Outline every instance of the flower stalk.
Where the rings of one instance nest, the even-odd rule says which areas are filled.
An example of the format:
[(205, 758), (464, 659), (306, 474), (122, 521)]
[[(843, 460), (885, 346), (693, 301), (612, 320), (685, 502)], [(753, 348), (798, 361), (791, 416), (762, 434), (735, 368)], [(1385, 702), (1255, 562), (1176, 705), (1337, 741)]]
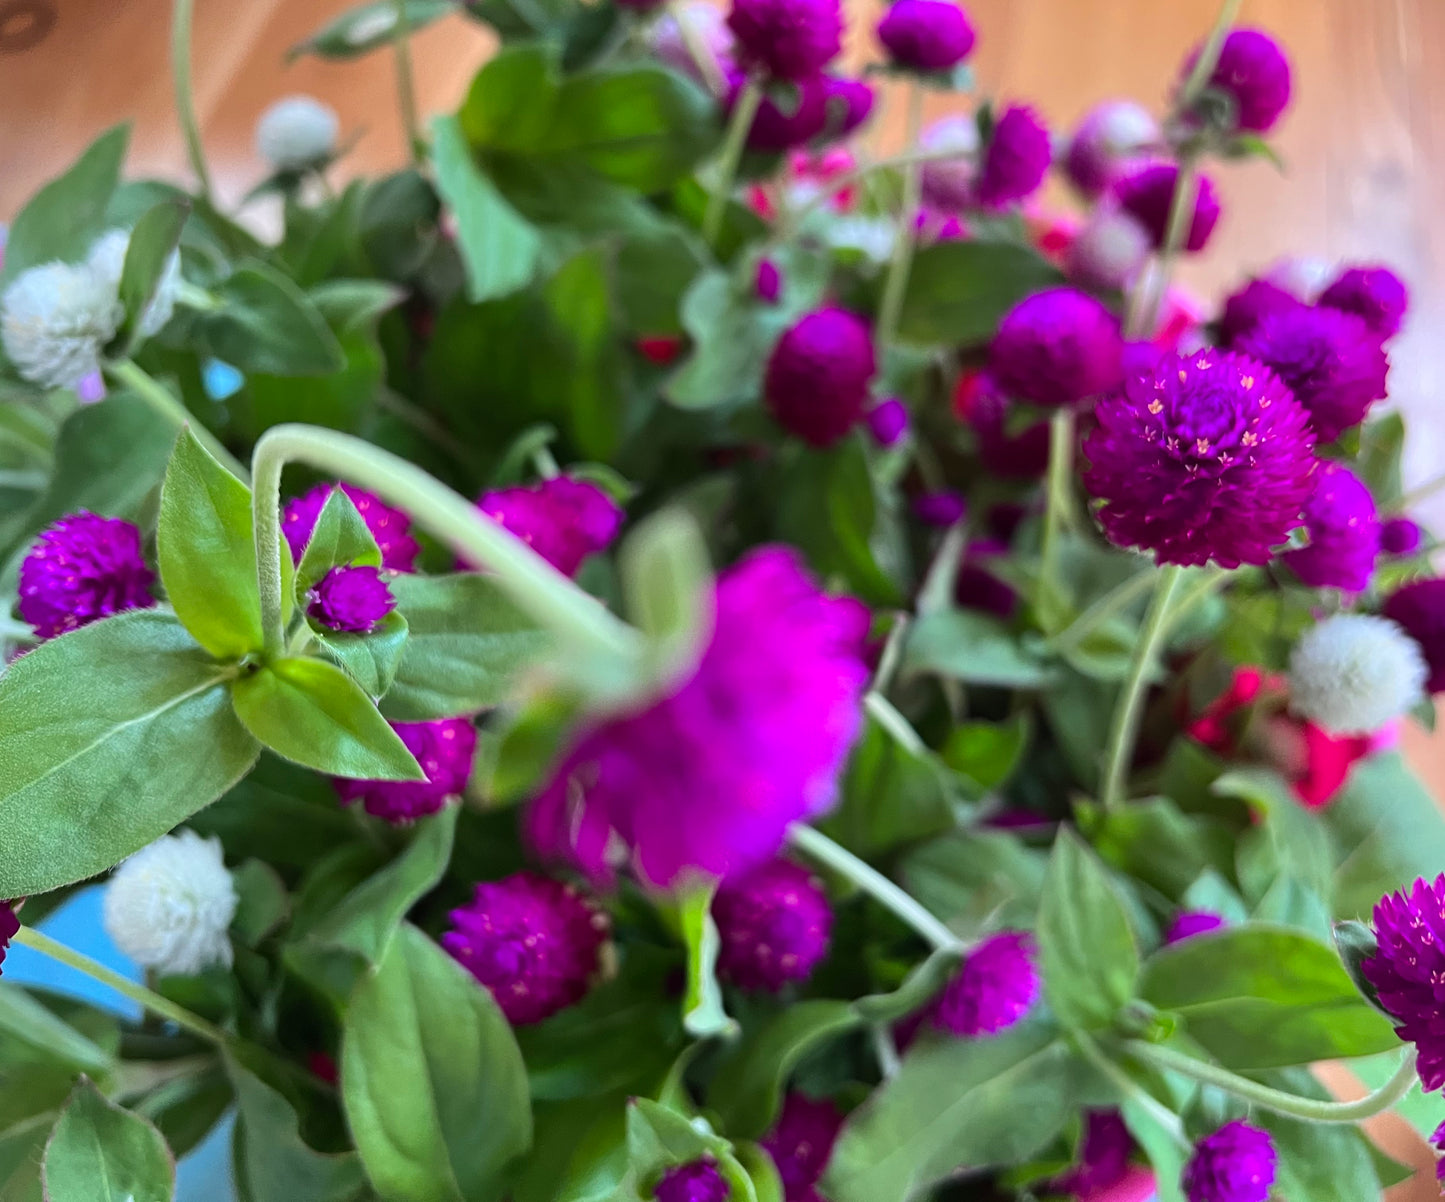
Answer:
[(420, 169), (425, 161), (418, 110), (410, 41), (411, 32), (406, 0), (394, 0), (396, 19), (393, 32), (393, 43), (399, 106), (406, 138), (409, 157), (414, 167)]
[(213, 186), (206, 158), (194, 101), (191, 55), (194, 0), (174, 0), (171, 34), (171, 64), (176, 105), (191, 167), (197, 179), (201, 197), (208, 205), (213, 203)]
[(737, 98), (727, 129), (717, 169), (717, 176), (705, 213), (701, 232), (704, 240), (715, 249), (722, 228), (727, 207), (750, 132), (764, 97), (763, 81), (754, 76), (749, 76)]
[[(905, 297), (917, 240), (915, 226), (921, 198), (922, 176), (921, 163), (915, 159), (904, 167), (903, 191), (892, 260), (885, 284), (877, 321), (876, 337), (879, 347), (887, 348), (895, 339)], [(925, 93), (921, 86), (913, 84), (909, 96), (905, 129), (906, 142), (911, 147), (917, 145), (921, 134)]]

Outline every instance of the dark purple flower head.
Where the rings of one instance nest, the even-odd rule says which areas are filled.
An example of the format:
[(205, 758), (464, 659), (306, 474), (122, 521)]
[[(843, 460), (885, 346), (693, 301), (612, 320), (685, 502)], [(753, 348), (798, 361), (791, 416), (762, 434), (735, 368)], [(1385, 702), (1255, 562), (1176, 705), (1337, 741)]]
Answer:
[(1073, 134), (1065, 160), (1065, 170), (1076, 187), (1088, 197), (1097, 197), (1104, 192), (1142, 155), (1150, 151), (1161, 141), (1162, 135), (1157, 122), (1151, 114), (1134, 101), (1105, 101), (1089, 111)]
[[(1291, 95), (1291, 73), (1288, 60), (1278, 43), (1265, 32), (1254, 29), (1234, 29), (1224, 40), (1217, 65), (1209, 81), (1210, 85), (1232, 96), (1236, 107), (1235, 127), (1243, 132), (1264, 133), (1272, 128), (1288, 105)], [(1197, 48), (1186, 63), (1185, 76), (1192, 70), (1200, 52)]]
[(443, 808), (449, 798), (461, 794), (470, 778), (477, 733), (469, 718), (452, 718), (425, 722), (390, 722), (391, 726), (426, 774), (426, 780), (406, 782), (334, 778), (333, 784), (343, 804), (361, 801), (366, 812), (396, 825), (405, 825)]
[(2, 967), (11, 941), (20, 930), (21, 924), (13, 908), (9, 902), (0, 902), (0, 967)]
[(911, 422), (908, 409), (899, 398), (889, 398), (877, 404), (865, 415), (870, 434), (878, 445), (885, 448), (894, 446), (908, 434)]
[(946, 213), (955, 213), (973, 204), (977, 168), (976, 159), (980, 149), (979, 127), (972, 116), (953, 115), (941, 119), (928, 127), (920, 137), (920, 149), (931, 154), (956, 152), (956, 157), (934, 159), (922, 164), (920, 176), (923, 202), (930, 208)]
[(623, 523), (624, 511), (609, 494), (590, 482), (559, 476), (532, 484), (486, 493), (477, 502), (481, 511), (524, 542), (560, 572), (571, 578), (589, 556), (604, 550), (612, 543)]
[(845, 1117), (830, 1100), (815, 1100), (795, 1091), (786, 1095), (781, 1113), (773, 1129), (760, 1142), (776, 1164), (784, 1189), (786, 1202), (812, 1202), (817, 1196), (813, 1189), (825, 1172), (836, 1140)]
[(872, 86), (863, 80), (837, 76), (828, 75), (823, 78), (823, 97), (827, 112), (823, 136), (831, 138), (843, 138), (854, 132), (864, 124), (872, 113), (876, 102), (876, 94)]
[(981, 163), (975, 190), (975, 203), (986, 208), (998, 208), (1029, 197), (1043, 182), (1052, 158), (1052, 147), (1048, 130), (1031, 108), (1012, 104), (998, 117)]
[(1416, 1045), (1418, 1071), (1426, 1093), (1445, 1087), (1445, 1025), (1441, 1021), (1440, 991), (1445, 980), (1445, 874), (1432, 883), (1418, 878), (1409, 889), (1387, 894), (1375, 906), (1372, 923), (1378, 942), (1377, 952), (1360, 965), (1364, 976), (1377, 991), (1379, 1005), (1395, 1020), (1400, 1038)]
[(63, 517), (43, 531), (22, 562), (17, 579), (19, 617), (33, 626), (39, 638), (48, 639), (114, 614), (156, 604), (151, 589), (155, 576), (142, 557), (140, 530), (130, 522), (83, 511)]
[(987, 565), (992, 560), (1009, 554), (1008, 544), (995, 539), (978, 539), (969, 543), (964, 561), (960, 566), (954, 585), (954, 600), (960, 607), (990, 613), (1005, 619), (1011, 618), (1016, 611), (1018, 603), (1018, 594), (1012, 586), (994, 574)]
[(608, 920), (569, 885), (532, 872), (521, 872), (498, 881), (477, 883), (471, 903), (450, 912), (451, 927), (441, 936), (441, 946), (491, 992), (508, 1021), (517, 1026), (539, 1022), (582, 999), (598, 967), (600, 950), (608, 935)]
[(1411, 556), (1418, 551), (1423, 541), (1423, 532), (1418, 523), (1407, 517), (1395, 517), (1383, 523), (1381, 531), (1381, 550), (1386, 554), (1396, 556)]
[(1176, 916), (1165, 934), (1164, 941), (1166, 945), (1175, 943), (1222, 928), (1226, 923), (1222, 916), (1206, 911), (1183, 911)]
[(1277, 1169), (1277, 1155), (1270, 1136), (1267, 1132), (1237, 1120), (1227, 1124), (1198, 1142), (1184, 1170), (1182, 1184), (1188, 1202), (1267, 1202)]
[(1219, 322), (1219, 341), (1226, 346), (1231, 346), (1242, 336), (1256, 328), (1264, 317), (1276, 312), (1289, 311), (1303, 307), (1303, 303), (1293, 294), (1269, 279), (1251, 279), (1244, 287), (1227, 297)]
[[(784, 151), (807, 143), (825, 133), (829, 118), (827, 83), (821, 75), (797, 83), (795, 93), (785, 105), (766, 94), (762, 99), (748, 135), (747, 146), (762, 153)], [(735, 73), (730, 77), (726, 108), (730, 115), (739, 98), (746, 79), (741, 73)]]
[(1018, 430), (1010, 420), (1011, 403), (990, 380), (978, 393), (969, 410), (968, 418), (978, 440), (980, 459), (989, 473), (1011, 479), (1038, 479), (1045, 473), (1048, 464), (1050, 433), (1048, 420), (1036, 421)]
[(790, 825), (828, 812), (836, 799), (838, 775), (861, 726), (861, 700), (869, 674), (862, 653), (869, 625), (868, 610), (855, 600), (823, 595), (791, 550), (764, 546), (718, 576), (713, 634), (691, 679), (645, 710), (604, 720), (582, 736), (531, 808), (526, 822), (532, 842), (545, 854), (573, 861), (595, 878), (607, 879), (617, 864), (614, 849), (631, 848), (633, 866), (647, 882), (666, 887), (691, 871), (725, 879), (776, 855)]
[(1380, 551), (1381, 528), (1373, 498), (1367, 486), (1346, 467), (1336, 462), (1325, 462), (1317, 471), (1314, 492), (1304, 506), (1304, 521), (1308, 541), (1306, 547), (1288, 552), (1282, 557), (1301, 580), (1312, 587), (1333, 587), (1357, 594), (1367, 589)]
[(1344, 271), (1324, 290), (1319, 299), (1321, 305), (1351, 313), (1359, 317), (1382, 339), (1388, 339), (1398, 333), (1409, 307), (1409, 297), (1407, 287), (1394, 272), (1383, 266), (1349, 268)]
[(764, 69), (774, 78), (797, 82), (816, 76), (842, 49), (843, 17), (839, 0), (734, 0), (727, 22), (737, 41), (740, 58)]
[(963, 10), (950, 0), (894, 0), (877, 27), (878, 37), (895, 65), (921, 72), (938, 72), (950, 70), (964, 61), (972, 50), (976, 40), (975, 32)]
[(1056, 288), (1034, 294), (1019, 303), (1004, 318), (990, 347), (990, 369), (994, 382), (1006, 392), (1018, 398), (1049, 406), (1069, 405), (1117, 387), (1121, 380), (1122, 341), (1117, 318), (1096, 299), (1070, 288)]
[(330, 570), (310, 592), (307, 614), (322, 625), (334, 630), (364, 634), (369, 632), (395, 608), (395, 601), (378, 568), (369, 566), (339, 566)]
[(1050, 1185), (1050, 1190), (1060, 1193), (1080, 1196), (1108, 1189), (1116, 1184), (1126, 1175), (1135, 1144), (1117, 1109), (1086, 1112), (1078, 1163)]
[(1389, 361), (1379, 337), (1359, 318), (1332, 308), (1301, 306), (1269, 313), (1236, 341), (1235, 348), (1269, 366), (1291, 390), (1309, 414), (1318, 440), (1327, 444), (1363, 421), (1372, 403), (1386, 396)]
[(344, 483), (339, 485), (321, 484), (287, 503), (283, 511), (282, 528), (295, 560), (299, 562), (323, 508), (337, 486), (351, 500), (381, 551), (383, 569), (402, 572), (412, 572), (421, 547), (410, 534), (410, 518), (402, 511), (389, 507), (373, 494)]
[(1382, 615), (1398, 624), (1418, 643), (1429, 669), (1429, 675), (1426, 687), (1431, 694), (1445, 692), (1445, 579), (1425, 579), (1404, 585), (1388, 598), (1382, 608)]
[(833, 917), (822, 883), (804, 869), (787, 861), (773, 860), (720, 887), (712, 907), (721, 942), (718, 964), (720, 975), (745, 989), (779, 991), (786, 983), (805, 981), (827, 952)]
[(951, 527), (961, 521), (967, 512), (967, 505), (963, 496), (955, 491), (945, 489), (921, 494), (913, 499), (912, 508), (916, 517), (926, 525), (942, 528)]
[(1212, 560), (1227, 568), (1268, 563), (1276, 546), (1285, 543), (1313, 489), (1314, 443), (1306, 412), (1274, 374), (1253, 359), (1207, 349), (1188, 357), (1166, 356), (1151, 374), (1126, 376), (1122, 391), (1096, 404), (1096, 423), (1083, 448), (1090, 465), (1083, 478), (1089, 492), (1104, 503), (1096, 514), (1111, 542), (1153, 552), (1160, 564), (1201, 565)]
[(824, 308), (804, 316), (781, 337), (767, 365), (765, 377), (765, 401), (777, 421), (785, 429), (817, 447), (826, 447), (839, 441), (863, 417), (877, 365), (871, 333), (861, 318), (838, 308)]
[[(1169, 215), (1178, 178), (1178, 166), (1172, 163), (1156, 162), (1134, 168), (1115, 183), (1115, 194), (1121, 207), (1133, 215), (1150, 233), (1154, 247), (1161, 250), (1166, 240)], [(1204, 248), (1219, 220), (1221, 210), (1212, 180), (1201, 174), (1197, 179), (1197, 192), (1194, 211), (1183, 249), (1196, 253)]]
[(758, 297), (766, 303), (773, 304), (777, 302), (781, 294), (783, 282), (782, 274), (775, 262), (769, 259), (762, 259), (758, 265), (755, 281), (755, 290)]
[(936, 1026), (958, 1036), (971, 1038), (996, 1034), (1017, 1024), (1037, 1002), (1042, 987), (1036, 961), (1037, 953), (1032, 936), (1024, 932), (1006, 931), (989, 937), (968, 954), (935, 1003), (932, 1020)]
[(703, 1159), (670, 1169), (659, 1182), (653, 1193), (656, 1202), (727, 1202), (731, 1189), (713, 1161)]

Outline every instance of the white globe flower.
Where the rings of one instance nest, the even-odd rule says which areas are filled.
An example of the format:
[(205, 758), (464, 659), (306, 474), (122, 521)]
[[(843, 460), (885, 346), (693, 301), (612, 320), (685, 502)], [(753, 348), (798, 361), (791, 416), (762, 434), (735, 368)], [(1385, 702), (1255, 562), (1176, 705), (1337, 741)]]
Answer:
[[(142, 315), (138, 325), (138, 332), (145, 339), (159, 332), (170, 320), (174, 312), (176, 297), (181, 277), (181, 265), (179, 253), (173, 252), (167, 262), (158, 283), (153, 297)], [(124, 229), (111, 229), (93, 243), (85, 263), (119, 295), (119, 291), (125, 258), (132, 233)]]
[(877, 263), (885, 262), (891, 257), (896, 236), (895, 223), (887, 219), (851, 214), (838, 217), (820, 232), (834, 248), (855, 250)]
[(1398, 624), (1382, 617), (1358, 614), (1339, 614), (1322, 621), (1302, 635), (1291, 654), (1289, 680), (1291, 703), (1296, 712), (1336, 735), (1367, 735), (1405, 714), (1422, 696), (1428, 671), (1418, 646)]
[(282, 99), (267, 109), (258, 122), (256, 130), (256, 144), (260, 155), (277, 171), (297, 171), (316, 166), (331, 156), (335, 151), (339, 134), (339, 117), (333, 109), (310, 96), (297, 95)]
[(11, 283), (0, 300), (0, 338), (6, 354), (22, 378), (46, 388), (73, 387), (100, 368), (102, 350), (114, 336), (124, 315), (116, 287), (88, 266), (53, 262), (25, 270)]
[(212, 966), (230, 966), (233, 957), (228, 931), (239, 901), (232, 877), (223, 864), (220, 840), (206, 839), (186, 828), (175, 834), (165, 836), (130, 857), (115, 870), (103, 896), (103, 926), (121, 951), (141, 966), (164, 975), (192, 975)]

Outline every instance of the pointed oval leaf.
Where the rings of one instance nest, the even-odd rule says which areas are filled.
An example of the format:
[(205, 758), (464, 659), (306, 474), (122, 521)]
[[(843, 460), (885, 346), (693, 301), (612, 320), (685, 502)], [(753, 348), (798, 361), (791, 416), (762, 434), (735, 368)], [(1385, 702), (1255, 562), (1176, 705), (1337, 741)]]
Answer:
[(120, 347), (132, 345), (142, 318), (154, 298), (171, 259), (179, 244), (183, 228), (190, 212), (190, 203), (183, 199), (171, 199), (154, 206), (141, 217), (130, 234), (120, 282), (120, 299), (125, 309), (125, 317), (119, 336)]
[(89, 1080), (82, 1078), (62, 1111), (46, 1147), (42, 1164), (42, 1176), (47, 1202), (172, 1202), (175, 1182), (175, 1162), (160, 1132), (146, 1119), (109, 1102)]
[(305, 608), (308, 594), (333, 567), (354, 565), (380, 567), (383, 560), (377, 543), (355, 505), (342, 489), (334, 488), (324, 505), (296, 568), (295, 591), (297, 604)]

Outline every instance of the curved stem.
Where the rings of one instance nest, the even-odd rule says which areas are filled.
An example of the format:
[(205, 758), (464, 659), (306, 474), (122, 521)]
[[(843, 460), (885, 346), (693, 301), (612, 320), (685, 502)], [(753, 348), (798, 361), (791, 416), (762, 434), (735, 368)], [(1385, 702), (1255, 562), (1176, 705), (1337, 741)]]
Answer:
[(961, 951), (965, 945), (949, 928), (917, 901), (892, 881), (816, 829), (800, 824), (790, 828), (789, 838), (794, 847), (816, 861), (832, 869), (848, 879), (891, 911), (939, 950)]
[[(921, 165), (915, 161), (905, 167), (901, 205), (892, 260), (879, 309), (875, 338), (879, 348), (887, 348), (895, 338), (908, 283), (917, 239), (916, 226), (921, 194)], [(921, 131), (925, 93), (921, 86), (913, 84), (910, 91), (905, 128), (906, 143), (911, 147), (916, 146)]]
[(1051, 418), (1046, 503), (1042, 539), (1040, 574), (1038, 586), (1038, 609), (1046, 631), (1054, 626), (1054, 591), (1058, 562), (1059, 544), (1062, 527), (1071, 520), (1073, 477), (1076, 435), (1076, 418), (1072, 408), (1064, 407)]
[(201, 196), (208, 204), (212, 203), (212, 182), (206, 160), (194, 103), (191, 63), (192, 31), (194, 0), (174, 0), (171, 35), (171, 62), (176, 105), (191, 167), (197, 178)]
[(1179, 1117), (1133, 1079), (1112, 1059), (1105, 1054), (1088, 1034), (1080, 1029), (1070, 1033), (1070, 1039), (1082, 1055), (1126, 1096), (1133, 1099), (1179, 1147), (1187, 1152), (1192, 1150), (1192, 1143), (1185, 1134)]
[(1126, 609), (1137, 600), (1147, 595), (1154, 586), (1156, 577), (1152, 571), (1146, 571), (1129, 578), (1089, 606), (1082, 614), (1045, 644), (1046, 650), (1061, 654), (1077, 647), (1104, 622)]
[(115, 382), (137, 393), (158, 413), (178, 429), (188, 427), (209, 453), (231, 472), (244, 481), (249, 478), (246, 469), (200, 420), (191, 413), (179, 399), (132, 360), (126, 359), (106, 366), (106, 373)]
[(408, 146), (408, 153), (413, 167), (420, 168), (424, 162), (410, 44), (410, 23), (406, 0), (393, 0), (397, 16), (393, 32), (393, 42), (399, 105)]
[(737, 173), (750, 131), (764, 97), (763, 85), (758, 78), (748, 77), (735, 103), (724, 140), (714, 185), (703, 220), (702, 235), (709, 246), (714, 246), (721, 231)]
[(1170, 604), (1182, 572), (1181, 568), (1172, 565), (1159, 572), (1155, 594), (1143, 627), (1114, 713), (1100, 798), (1105, 810), (1114, 809), (1123, 802), (1128, 771), (1132, 761), (1149, 678), (1155, 665), (1165, 634)]
[(1416, 1057), (1414, 1049), (1408, 1049), (1394, 1075), (1380, 1088), (1360, 1099), (1349, 1102), (1329, 1102), (1299, 1096), (1267, 1086), (1164, 1046), (1132, 1041), (1127, 1047), (1138, 1056), (1158, 1068), (1179, 1073), (1200, 1083), (1222, 1089), (1239, 1098), (1274, 1112), (1318, 1123), (1357, 1123), (1389, 1109), (1409, 1092), (1416, 1080)]

